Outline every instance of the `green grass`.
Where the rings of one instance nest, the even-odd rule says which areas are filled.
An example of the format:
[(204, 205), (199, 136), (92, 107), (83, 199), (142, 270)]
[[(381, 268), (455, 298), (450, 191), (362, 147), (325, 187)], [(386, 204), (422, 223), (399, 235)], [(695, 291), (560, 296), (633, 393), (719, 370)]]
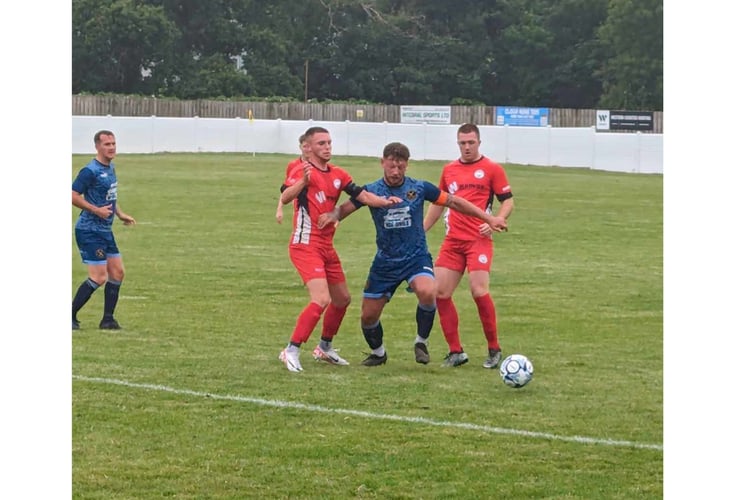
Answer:
[[(124, 257), (126, 275), (116, 316), (125, 329), (116, 333), (97, 330), (104, 295), (99, 290), (79, 315), (83, 329), (73, 333), (73, 497), (77, 498), (526, 498), (607, 499), (663, 498), (663, 319), (662, 176), (507, 165), (517, 205), (507, 233), (496, 235), (492, 285), (504, 353), (523, 352), (535, 363), (535, 379), (522, 390), (505, 387), (496, 370), (482, 369), (486, 342), (465, 280), (455, 294), (462, 340), (471, 362), (454, 370), (439, 366), (446, 349), (437, 318), (429, 346), (433, 361), (425, 367), (413, 361), (415, 297), (400, 290), (382, 315), (389, 364), (371, 369), (358, 365), (368, 349), (358, 326), (360, 294), (375, 247), (374, 230), (366, 209), (351, 215), (339, 228), (334, 241), (347, 272), (353, 303), (334, 342), (352, 366), (338, 367), (314, 362), (310, 355), (320, 333), (320, 324), (303, 351), (304, 373), (290, 374), (277, 359), (308, 296), (287, 256), (291, 207), (282, 226), (273, 217), (288, 156), (228, 154), (119, 155), (119, 202), (139, 223), (134, 227), (115, 226), (116, 236)], [(376, 159), (335, 157), (362, 184), (380, 177)], [(410, 163), (408, 174), (437, 183), (442, 162)], [(86, 275), (73, 243), (73, 291)], [(438, 225), (428, 236), (435, 257), (442, 235)], [(92, 156), (73, 155), (73, 176)]]

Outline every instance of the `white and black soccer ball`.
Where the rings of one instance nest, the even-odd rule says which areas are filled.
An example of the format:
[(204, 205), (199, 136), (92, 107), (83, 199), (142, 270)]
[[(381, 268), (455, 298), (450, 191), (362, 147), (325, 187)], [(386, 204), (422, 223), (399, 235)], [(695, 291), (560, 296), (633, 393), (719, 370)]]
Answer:
[(509, 386), (515, 388), (519, 388), (523, 387), (530, 382), (533, 377), (534, 371), (533, 363), (524, 355), (520, 354), (511, 354), (503, 360), (500, 366), (500, 375), (504, 383)]

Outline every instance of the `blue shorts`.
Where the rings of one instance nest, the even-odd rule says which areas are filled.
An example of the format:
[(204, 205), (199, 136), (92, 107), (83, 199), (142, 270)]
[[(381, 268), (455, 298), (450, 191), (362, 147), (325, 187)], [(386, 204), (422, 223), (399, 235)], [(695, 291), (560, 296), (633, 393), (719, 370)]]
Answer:
[(119, 257), (120, 253), (112, 232), (92, 231), (76, 229), (75, 234), (76, 241), (83, 263), (89, 265), (102, 265), (106, 264), (107, 258), (115, 257)]
[(371, 266), (363, 294), (364, 298), (377, 299), (385, 297), (389, 300), (402, 282), (405, 281), (409, 284), (416, 276), (427, 276), (434, 277), (432, 258), (428, 253), (405, 262), (396, 263), (375, 259)]

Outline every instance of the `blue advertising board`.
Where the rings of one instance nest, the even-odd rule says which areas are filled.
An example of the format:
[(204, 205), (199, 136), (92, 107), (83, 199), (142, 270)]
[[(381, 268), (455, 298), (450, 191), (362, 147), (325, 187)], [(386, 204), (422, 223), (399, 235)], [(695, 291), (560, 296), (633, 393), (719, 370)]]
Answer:
[(495, 125), (523, 126), (545, 127), (549, 125), (548, 119), (549, 113), (549, 108), (535, 108), (511, 106), (496, 106), (496, 116)]

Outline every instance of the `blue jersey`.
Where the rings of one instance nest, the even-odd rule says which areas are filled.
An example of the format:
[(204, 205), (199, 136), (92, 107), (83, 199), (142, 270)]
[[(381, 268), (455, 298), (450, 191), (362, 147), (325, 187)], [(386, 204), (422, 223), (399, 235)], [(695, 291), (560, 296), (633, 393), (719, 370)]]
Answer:
[[(438, 200), (441, 192), (437, 186), (427, 181), (405, 177), (402, 185), (394, 187), (387, 185), (383, 178), (370, 184), (365, 185), (364, 189), (381, 197), (397, 196), (404, 201), (400, 204), (386, 208), (379, 208), (369, 207), (376, 231), (377, 252), (373, 262), (379, 262), (383, 264), (400, 266), (407, 262), (426, 255), (430, 256), (423, 227), (423, 210), (425, 201), (434, 202)], [(356, 207), (360, 208), (363, 204), (351, 198)]]
[(105, 165), (93, 158), (89, 163), (80, 170), (72, 185), (72, 190), (82, 194), (86, 201), (97, 207), (112, 205), (112, 212), (108, 218), (104, 219), (83, 209), (76, 223), (76, 229), (92, 231), (112, 231), (112, 224), (116, 213), (117, 191), (117, 180), (114, 164)]

